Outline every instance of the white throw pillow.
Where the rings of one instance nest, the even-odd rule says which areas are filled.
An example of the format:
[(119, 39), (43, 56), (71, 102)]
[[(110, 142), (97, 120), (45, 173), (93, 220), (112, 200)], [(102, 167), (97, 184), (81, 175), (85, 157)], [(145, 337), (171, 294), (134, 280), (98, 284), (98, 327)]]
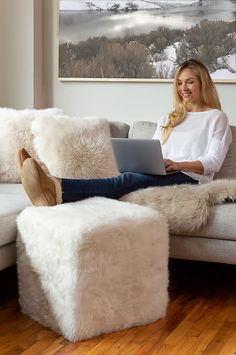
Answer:
[(17, 160), (16, 158), (18, 150), (23, 147), (31, 154), (35, 157), (37, 157), (33, 147), (33, 136), (31, 130), (31, 123), (35, 118), (52, 117), (55, 115), (64, 113), (61, 109), (51, 108), (39, 110), (33, 109), (17, 110), (9, 108), (0, 108), (0, 178), (0, 182), (12, 183), (16, 183), (20, 182), (20, 176), (17, 165)]
[(61, 116), (50, 118), (36, 119), (32, 125), (32, 129), (34, 136), (34, 145), (40, 160), (44, 162), (50, 171), (55, 176), (69, 178), (101, 178), (114, 176), (119, 174), (116, 165), (111, 143), (109, 123), (106, 119), (94, 118), (82, 118)]

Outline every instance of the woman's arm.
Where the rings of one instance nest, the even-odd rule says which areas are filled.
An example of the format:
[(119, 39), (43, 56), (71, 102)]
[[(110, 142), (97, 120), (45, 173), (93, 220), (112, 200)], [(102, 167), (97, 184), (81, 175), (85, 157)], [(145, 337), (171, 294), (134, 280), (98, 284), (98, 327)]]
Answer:
[(201, 162), (200, 161), (184, 162), (176, 162), (169, 159), (164, 159), (164, 161), (165, 167), (167, 172), (174, 171), (180, 171), (193, 172), (199, 174), (203, 174), (204, 172), (204, 168)]
[(228, 151), (230, 145), (232, 141), (232, 133), (229, 124), (228, 119), (224, 112), (219, 113), (221, 114), (213, 121), (212, 119), (212, 125), (211, 129), (213, 129), (213, 133), (209, 143), (208, 149), (207, 149), (206, 153), (198, 157), (198, 159), (202, 164), (204, 168), (204, 174), (209, 174), (214, 173), (219, 171), (224, 161), (226, 155)]

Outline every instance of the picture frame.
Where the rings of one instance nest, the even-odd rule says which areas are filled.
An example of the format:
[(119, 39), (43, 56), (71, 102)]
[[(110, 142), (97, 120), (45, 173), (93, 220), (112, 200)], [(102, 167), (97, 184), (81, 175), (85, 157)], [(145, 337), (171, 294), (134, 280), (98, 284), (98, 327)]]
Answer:
[(58, 22), (58, 80), (63, 81), (150, 82), (172, 82), (175, 69), (182, 62), (190, 58), (197, 58), (206, 64), (213, 80), (220, 83), (236, 83), (236, 22), (234, 18), (235, 3), (228, 0), (219, 3), (217, 9), (215, 4), (209, 5), (210, 1), (182, 0), (178, 1), (178, 5), (173, 5), (173, 1), (169, 0), (154, 1), (145, 3), (152, 5), (144, 9), (139, 7), (145, 2), (141, 0), (128, 1), (124, 0), (95, 0), (91, 1), (81, 0), (57, 0)]

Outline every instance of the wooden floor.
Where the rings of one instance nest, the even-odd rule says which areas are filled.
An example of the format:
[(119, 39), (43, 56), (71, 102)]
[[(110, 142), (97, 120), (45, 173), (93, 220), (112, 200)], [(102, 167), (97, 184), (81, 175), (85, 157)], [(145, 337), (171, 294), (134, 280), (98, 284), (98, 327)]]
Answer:
[(106, 354), (110, 355), (121, 354), (145, 354), (182, 354), (191, 355), (195, 354), (224, 355), (236, 354), (236, 266), (219, 264), (176, 260), (170, 260), (170, 284), (169, 288), (170, 300), (167, 317), (149, 325), (101, 336), (87, 341), (71, 343), (52, 331), (41, 326), (21, 313), (17, 301), (16, 273), (15, 268), (0, 272), (0, 354), (12, 355), (17, 354), (85, 354), (94, 355)]

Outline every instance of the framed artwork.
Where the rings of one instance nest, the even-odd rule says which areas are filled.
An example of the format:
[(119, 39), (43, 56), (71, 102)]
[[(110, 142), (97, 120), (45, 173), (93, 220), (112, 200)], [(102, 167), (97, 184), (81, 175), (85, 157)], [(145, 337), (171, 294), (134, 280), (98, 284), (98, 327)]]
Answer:
[(207, 66), (214, 81), (221, 82), (236, 82), (236, 0), (230, 0), (151, 0), (91, 0), (58, 0), (58, 50), (59, 54), (58, 69), (58, 80), (103, 81), (171, 81), (177, 65), (190, 58), (198, 58)]

